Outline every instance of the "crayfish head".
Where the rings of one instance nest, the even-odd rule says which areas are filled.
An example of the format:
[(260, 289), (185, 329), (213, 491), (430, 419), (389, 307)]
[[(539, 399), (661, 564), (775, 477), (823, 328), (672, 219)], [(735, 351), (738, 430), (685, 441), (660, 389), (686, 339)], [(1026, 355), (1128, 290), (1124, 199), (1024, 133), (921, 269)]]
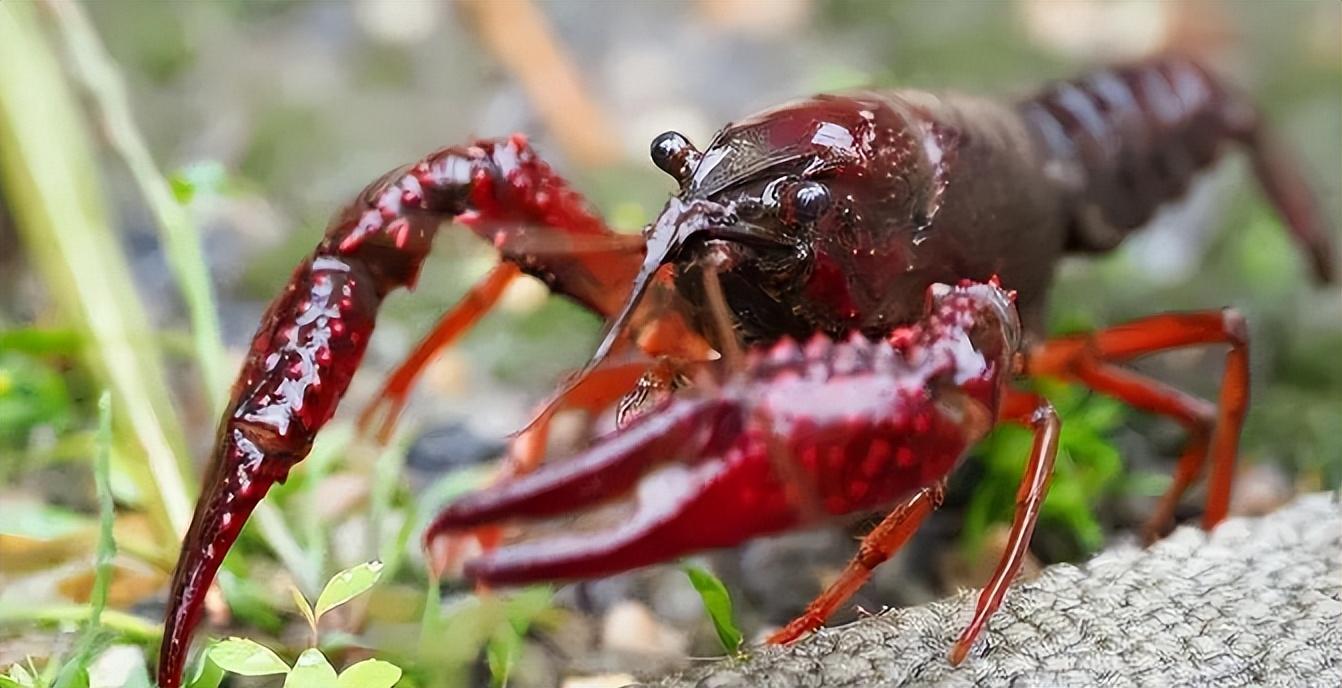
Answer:
[[(830, 189), (828, 176), (852, 157), (853, 138), (830, 102), (805, 101), (762, 113), (722, 129), (702, 153), (678, 132), (668, 132), (655, 138), (651, 150), (653, 162), (676, 180), (680, 188), (648, 230), (649, 262), (656, 253), (664, 264), (671, 264), (677, 290), (692, 307), (691, 317), (721, 351), (724, 336), (750, 341), (773, 340), (783, 335), (803, 337), (823, 327), (795, 309), (812, 270), (816, 235), (844, 211)], [(725, 307), (734, 332), (725, 334), (716, 313)], [(710, 294), (713, 281), (721, 287), (721, 298), (715, 300)]]
[(918, 136), (922, 131), (911, 111), (871, 93), (808, 98), (761, 112), (724, 127), (701, 152), (679, 133), (669, 132), (653, 140), (652, 161), (676, 180), (680, 188), (659, 219), (652, 236), (661, 238), (664, 221), (681, 216), (684, 206), (710, 202), (732, 220), (695, 233), (680, 233), (679, 251), (667, 256), (675, 266), (676, 289), (692, 307), (701, 332), (711, 333), (704, 316), (713, 314), (704, 285), (715, 271), (740, 339), (767, 342), (788, 335), (802, 339), (817, 331), (836, 336), (856, 329), (873, 335), (916, 317), (917, 298), (929, 282), (951, 276), (927, 239), (935, 207), (933, 165)]

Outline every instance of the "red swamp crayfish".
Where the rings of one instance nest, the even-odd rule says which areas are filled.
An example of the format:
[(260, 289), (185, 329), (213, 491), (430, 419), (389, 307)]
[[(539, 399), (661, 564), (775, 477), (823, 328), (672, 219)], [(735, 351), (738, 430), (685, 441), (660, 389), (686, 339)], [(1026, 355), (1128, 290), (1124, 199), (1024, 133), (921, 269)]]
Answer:
[[(1208, 528), (1225, 517), (1248, 394), (1247, 328), (1234, 310), (1158, 315), (1085, 335), (1046, 340), (1040, 329), (1053, 268), (1064, 253), (1109, 251), (1174, 198), (1232, 142), (1246, 151), (1263, 190), (1323, 282), (1333, 279), (1332, 232), (1293, 161), (1265, 130), (1254, 106), (1190, 59), (1168, 56), (1092, 73), (1010, 104), (961, 95), (903, 91), (823, 95), (771, 109), (724, 127), (702, 152), (674, 131), (653, 140), (652, 158), (680, 187), (642, 237), (612, 232), (520, 136), (439, 150), (372, 183), (340, 212), (262, 319), (218, 430), (217, 444), (174, 577), (158, 672), (160, 686), (176, 688), (207, 588), (254, 506), (309, 452), (316, 433), (331, 418), (362, 358), (381, 302), (394, 289), (413, 286), (437, 231), (451, 222), (494, 244), (502, 259), (437, 326), (387, 382), (362, 422), (381, 420), (384, 439), (421, 367), (489, 310), (509, 283), (523, 272), (608, 320), (592, 362), (566, 384), (514, 443), (500, 482), (448, 505), (423, 537), (438, 570), (458, 559), (463, 535), (477, 536), (486, 552), (464, 563), (466, 577), (490, 585), (602, 576), (856, 512), (889, 509), (837, 581), (770, 641), (787, 643), (819, 627), (938, 505), (946, 477), (995, 423), (1024, 423), (1035, 435), (1005, 553), (950, 656), (963, 661), (1021, 566), (1051, 474), (1060, 425), (1048, 401), (1011, 384), (1026, 375), (1069, 379), (1184, 425), (1190, 438), (1146, 531), (1152, 537), (1169, 529), (1176, 503), (1209, 463), (1209, 491), (1202, 524)], [(1197, 398), (1122, 367), (1124, 361), (1176, 347), (1228, 345), (1219, 404)], [(559, 409), (617, 410), (617, 429), (567, 460), (542, 463), (548, 422)], [(499, 545), (502, 523), (568, 514), (614, 503), (627, 509), (617, 525), (604, 531)]]

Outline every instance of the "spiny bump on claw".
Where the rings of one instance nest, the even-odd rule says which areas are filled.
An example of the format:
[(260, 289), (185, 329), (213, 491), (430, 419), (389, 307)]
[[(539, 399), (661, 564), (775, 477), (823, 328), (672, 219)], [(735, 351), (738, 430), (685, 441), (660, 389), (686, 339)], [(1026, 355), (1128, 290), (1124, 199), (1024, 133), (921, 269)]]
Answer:
[(851, 375), (867, 369), (870, 365), (870, 344), (866, 337), (859, 332), (854, 332), (842, 345), (835, 347), (831, 366), (833, 374), (842, 376)]
[(832, 340), (826, 335), (822, 333), (817, 333), (808, 340), (804, 349), (804, 356), (810, 361), (822, 360), (828, 357), (834, 345)]
[(790, 337), (785, 336), (778, 341), (770, 350), (768, 356), (768, 361), (773, 364), (778, 365), (794, 364), (799, 362), (803, 359), (803, 354), (796, 341)]
[(890, 334), (886, 336), (885, 340), (891, 347), (895, 351), (906, 353), (915, 345), (921, 333), (920, 329), (908, 326), (895, 328)]
[(859, 332), (853, 332), (838, 342), (823, 334), (816, 334), (803, 345), (785, 336), (767, 349), (749, 353), (744, 377), (757, 379), (801, 376), (816, 380), (864, 374), (870, 372), (888, 373), (894, 371), (901, 361), (907, 363), (915, 359), (922, 349), (917, 346), (924, 334), (921, 327), (914, 325), (897, 330), (893, 340), (874, 341)]

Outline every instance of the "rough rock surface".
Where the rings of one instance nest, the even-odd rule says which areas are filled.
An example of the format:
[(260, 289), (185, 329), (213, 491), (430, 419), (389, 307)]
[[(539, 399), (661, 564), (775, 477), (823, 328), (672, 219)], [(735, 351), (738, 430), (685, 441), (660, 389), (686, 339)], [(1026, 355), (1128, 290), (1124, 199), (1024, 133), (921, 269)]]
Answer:
[(921, 607), (894, 610), (814, 635), (789, 648), (754, 649), (745, 659), (718, 662), (656, 684), (662, 688), (924, 686), (1342, 686), (1342, 505), (1332, 493), (1305, 496), (1267, 517), (1230, 519), (1209, 535), (1187, 526), (1146, 550), (1129, 544), (1108, 551), (1083, 566), (1059, 565), (1048, 568), (1037, 579), (1016, 585), (963, 666), (953, 669), (944, 657), (970, 616), (977, 590)]

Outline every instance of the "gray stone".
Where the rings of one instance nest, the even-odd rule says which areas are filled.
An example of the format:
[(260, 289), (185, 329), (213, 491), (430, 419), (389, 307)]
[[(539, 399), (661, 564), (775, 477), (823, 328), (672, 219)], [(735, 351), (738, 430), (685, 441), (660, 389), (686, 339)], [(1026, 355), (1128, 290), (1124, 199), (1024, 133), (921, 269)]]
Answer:
[(1230, 519), (1210, 534), (1186, 526), (1146, 550), (1129, 544), (1110, 549), (1083, 566), (1055, 565), (1033, 580), (1015, 585), (967, 660), (959, 668), (948, 665), (946, 654), (972, 612), (977, 590), (919, 607), (899, 609), (820, 632), (788, 648), (755, 648), (744, 659), (719, 662), (654, 684), (662, 688), (771, 686), (776, 688), (891, 686), (1342, 686), (1342, 507), (1332, 493), (1304, 496), (1268, 517)]

